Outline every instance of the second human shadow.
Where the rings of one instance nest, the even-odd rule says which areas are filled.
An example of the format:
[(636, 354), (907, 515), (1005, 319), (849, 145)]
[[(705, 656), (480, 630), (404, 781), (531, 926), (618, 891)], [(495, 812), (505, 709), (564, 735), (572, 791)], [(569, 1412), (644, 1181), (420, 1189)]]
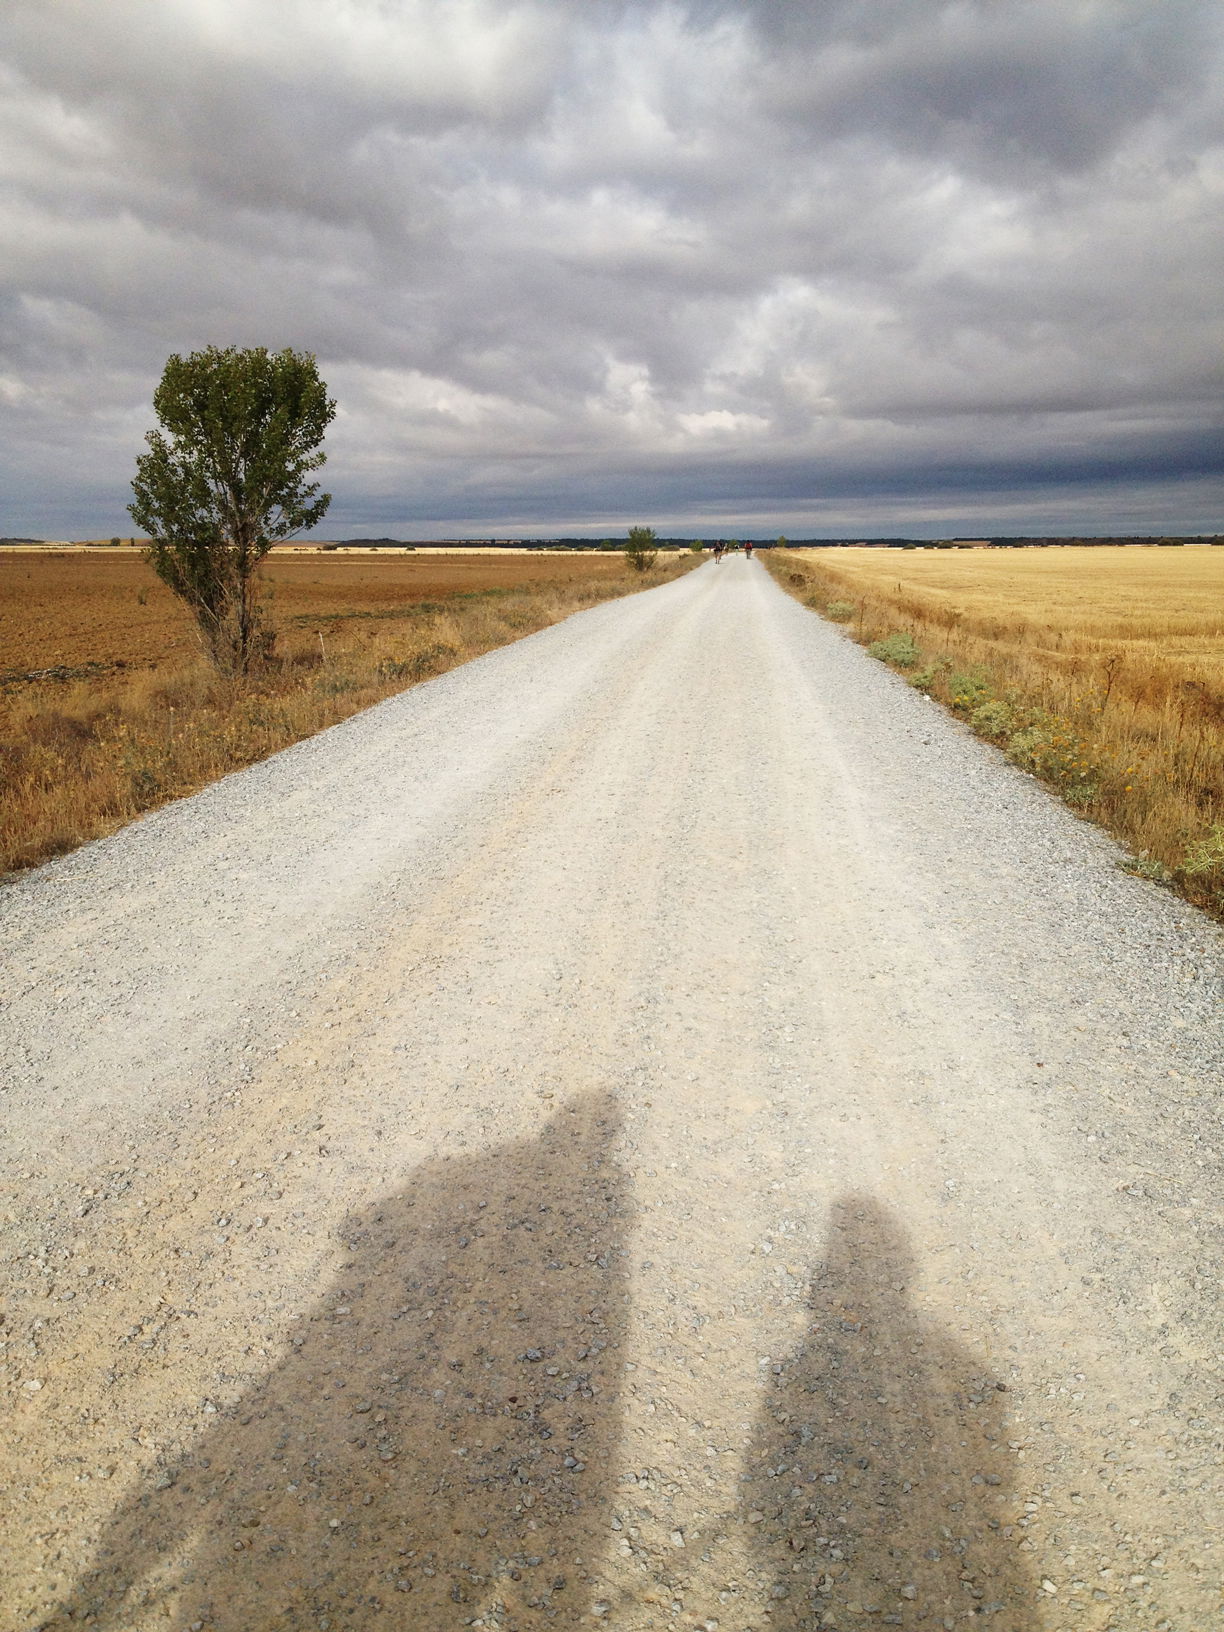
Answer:
[(915, 1268), (908, 1237), (895, 1215), (872, 1196), (847, 1193), (830, 1210), (826, 1258), (811, 1280), (807, 1337), (793, 1353), (773, 1363), (744, 1490), (757, 1567), (767, 1582), (769, 1625), (776, 1632), (882, 1623), (933, 1632), (983, 1623), (994, 1632), (1040, 1632), (1040, 1591), (1019, 1548), (1007, 1442), (1007, 1389), (986, 1363), (913, 1306), (911, 1291)]

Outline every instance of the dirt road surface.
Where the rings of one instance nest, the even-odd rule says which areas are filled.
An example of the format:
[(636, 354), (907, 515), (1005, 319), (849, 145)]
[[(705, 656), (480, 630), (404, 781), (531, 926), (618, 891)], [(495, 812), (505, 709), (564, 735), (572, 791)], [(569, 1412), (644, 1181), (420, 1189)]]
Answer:
[(570, 1628), (1054, 1632), (1205, 1632), (1224, 1624), (1221, 1572), (1221, 933), (1187, 906), (1119, 870), (1117, 849), (743, 560), (583, 614), (425, 685), (0, 891), (6, 1140), (3, 1627), (235, 1632)]

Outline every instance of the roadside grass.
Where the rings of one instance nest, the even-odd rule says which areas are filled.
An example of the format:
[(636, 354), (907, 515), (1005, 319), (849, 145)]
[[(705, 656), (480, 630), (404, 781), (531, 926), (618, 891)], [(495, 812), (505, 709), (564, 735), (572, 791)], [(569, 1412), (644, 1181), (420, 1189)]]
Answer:
[(340, 605), (279, 623), (274, 657), (242, 681), (223, 680), (200, 655), (154, 668), (74, 678), (72, 674), (0, 689), (0, 871), (28, 867), (115, 830), (139, 815), (303, 739), (395, 693), (605, 600), (653, 587), (689, 568), (690, 557), (666, 556), (648, 573), (621, 571), (522, 586), (462, 592), (428, 601), (356, 611)]
[[(1058, 792), (1072, 808), (1106, 827), (1132, 851), (1125, 870), (1173, 887), (1195, 904), (1224, 919), (1224, 606), (1214, 598), (1224, 587), (1224, 552), (1142, 552), (1145, 562), (1114, 563), (1121, 550), (1077, 550), (1075, 562), (1041, 560), (1048, 552), (1023, 552), (1032, 563), (985, 564), (985, 552), (928, 570), (925, 563), (860, 561), (857, 552), (770, 552), (766, 562), (784, 588), (823, 616), (844, 624), (852, 637), (1003, 750), (1008, 758)], [(1066, 617), (1060, 621), (1050, 576), (1073, 583)], [(1000, 596), (1000, 583), (975, 584), (973, 574), (1006, 576), (1012, 600)], [(1031, 573), (1034, 607), (1024, 596), (1024, 572)], [(933, 581), (935, 572), (958, 576), (952, 587)], [(1173, 574), (1168, 596), (1159, 593), (1161, 573)], [(1135, 579), (1136, 597), (1131, 605), (1125, 574)]]

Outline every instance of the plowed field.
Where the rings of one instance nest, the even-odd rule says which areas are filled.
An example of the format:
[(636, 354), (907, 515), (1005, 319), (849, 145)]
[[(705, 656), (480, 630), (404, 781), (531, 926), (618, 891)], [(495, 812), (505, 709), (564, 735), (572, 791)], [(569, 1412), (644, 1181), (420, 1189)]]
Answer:
[[(0, 674), (91, 665), (157, 667), (197, 655), (193, 620), (137, 554), (36, 553), (0, 551)], [(264, 567), (272, 623), (292, 628), (317, 617), (324, 629), (328, 620), (359, 615), (392, 616), (397, 606), (473, 592), (531, 584), (583, 582), (614, 576), (625, 567), (621, 554), (490, 554), (469, 555), (273, 557)]]

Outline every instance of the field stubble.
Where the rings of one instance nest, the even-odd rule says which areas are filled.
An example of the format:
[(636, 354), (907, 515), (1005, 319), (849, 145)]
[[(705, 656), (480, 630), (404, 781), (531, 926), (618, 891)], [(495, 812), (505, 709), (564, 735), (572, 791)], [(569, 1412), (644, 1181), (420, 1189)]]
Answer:
[(822, 614), (842, 623), (854, 637), (1001, 747), (1013, 761), (1057, 789), (1071, 806), (1106, 826), (1135, 851), (1130, 870), (1155, 881), (1175, 884), (1193, 902), (1224, 915), (1224, 549), (1054, 548), (1019, 551), (776, 551), (767, 559), (783, 586)]
[(688, 559), (666, 557), (646, 576), (630, 572), (618, 556), (273, 559), (265, 566), (268, 618), (276, 633), (275, 655), (257, 672), (240, 681), (219, 678), (201, 655), (192, 619), (138, 555), (97, 556), (0, 553), (0, 870), (29, 866), (114, 830), (138, 815), (325, 728), (409, 686), (606, 599), (641, 589), (683, 570)]

